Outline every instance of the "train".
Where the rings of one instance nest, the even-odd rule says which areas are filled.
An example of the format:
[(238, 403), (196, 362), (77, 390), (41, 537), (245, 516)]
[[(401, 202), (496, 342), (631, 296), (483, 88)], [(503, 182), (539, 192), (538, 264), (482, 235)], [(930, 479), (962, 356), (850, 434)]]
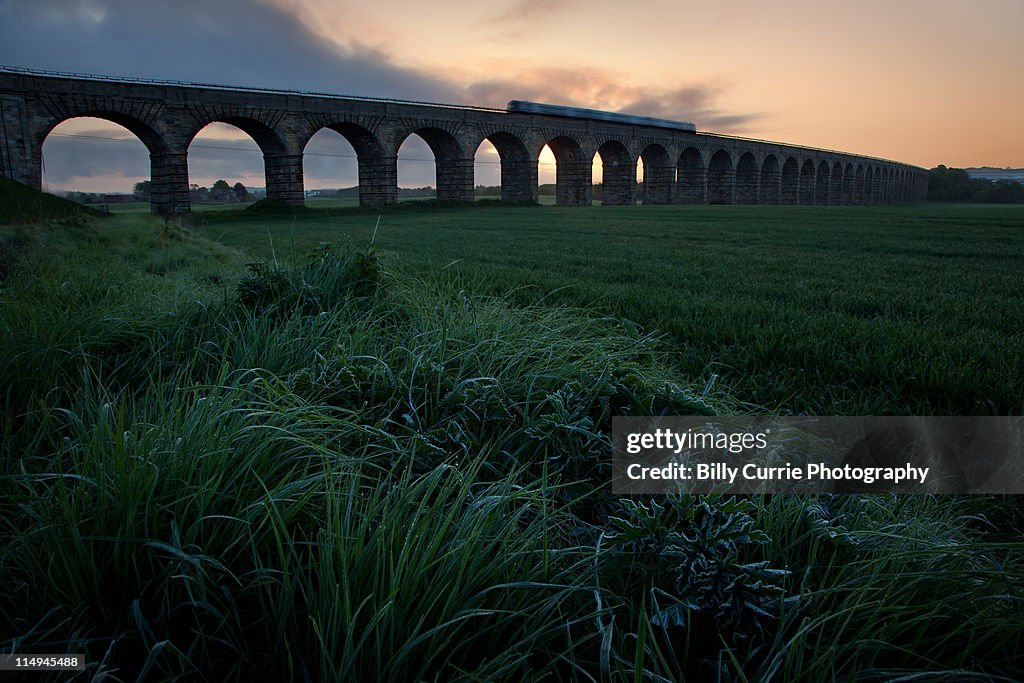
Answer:
[(607, 122), (651, 126), (692, 132), (696, 132), (696, 126), (692, 123), (627, 114), (525, 101), (513, 100), (508, 102), (507, 111), (514, 113), (528, 113)]

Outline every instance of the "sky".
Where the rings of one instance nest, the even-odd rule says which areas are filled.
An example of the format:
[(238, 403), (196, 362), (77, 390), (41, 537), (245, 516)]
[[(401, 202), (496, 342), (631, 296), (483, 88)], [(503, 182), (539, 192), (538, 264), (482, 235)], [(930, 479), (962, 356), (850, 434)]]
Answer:
[[(694, 121), (699, 129), (865, 154), (920, 165), (1024, 167), (1024, 0), (860, 0), (856, 3), (810, 0), (697, 2), (690, 0), (501, 0), (469, 3), (455, 0), (354, 2), (339, 0), (0, 0), (0, 65), (112, 75), (318, 91), (503, 107), (509, 99), (525, 99)], [(125, 191), (149, 174), (147, 150), (124, 129), (93, 119), (77, 119), (60, 125), (44, 144), (45, 181), (50, 190)], [(192, 181), (208, 185), (218, 178), (264, 186), (261, 157), (255, 144), (237, 129), (215, 123), (198, 136), (188, 154)], [(307, 146), (305, 173), (309, 188), (350, 186), (356, 183), (354, 151), (339, 135), (326, 130)], [(411, 137), (400, 151), (399, 185), (433, 184), (432, 154), (422, 141)], [(497, 184), (499, 168), (495, 151), (486, 144), (477, 153), (477, 183)], [(553, 179), (553, 158), (541, 156), (540, 181)]]

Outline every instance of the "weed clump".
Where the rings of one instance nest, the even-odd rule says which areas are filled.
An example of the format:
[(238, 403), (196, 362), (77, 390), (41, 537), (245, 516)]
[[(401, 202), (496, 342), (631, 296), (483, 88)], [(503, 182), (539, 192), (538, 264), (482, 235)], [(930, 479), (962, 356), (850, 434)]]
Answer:
[(320, 313), (340, 306), (350, 297), (362, 298), (372, 296), (379, 285), (381, 273), (377, 254), (371, 250), (361, 251), (339, 258), (328, 246), (320, 249), (296, 267), (287, 269), (261, 262), (247, 263), (248, 274), (241, 279), (237, 286), (238, 303), (263, 315), (272, 311), (287, 315), (294, 314), (308, 315)]

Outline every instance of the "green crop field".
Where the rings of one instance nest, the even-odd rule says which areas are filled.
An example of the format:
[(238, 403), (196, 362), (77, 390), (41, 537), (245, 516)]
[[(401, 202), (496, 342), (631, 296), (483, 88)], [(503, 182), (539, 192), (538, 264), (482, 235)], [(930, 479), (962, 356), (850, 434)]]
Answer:
[(346, 241), (365, 246), (373, 239), (385, 255), (423, 276), (459, 277), (472, 292), (504, 295), (519, 303), (537, 302), (577, 306), (631, 321), (669, 338), (677, 367), (685, 376), (706, 381), (715, 377), (752, 409), (813, 414), (1022, 414), (1024, 404), (1024, 207), (918, 205), (906, 207), (596, 207), (584, 209), (482, 207), (414, 212), (307, 214), (254, 219), (235, 213), (197, 218), (200, 234), (265, 258), (305, 252), (322, 242)]
[(425, 202), (378, 213), (342, 208), (279, 213), (258, 209), (198, 213), (188, 221), (162, 221), (141, 213), (101, 216), (0, 183), (0, 652), (84, 652), (88, 666), (80, 680), (630, 680), (635, 681), (1024, 680), (1024, 507), (1018, 497), (842, 495), (616, 497), (609, 487), (611, 416), (751, 412), (1021, 414), (1024, 207), (787, 208), (783, 207), (444, 207)]

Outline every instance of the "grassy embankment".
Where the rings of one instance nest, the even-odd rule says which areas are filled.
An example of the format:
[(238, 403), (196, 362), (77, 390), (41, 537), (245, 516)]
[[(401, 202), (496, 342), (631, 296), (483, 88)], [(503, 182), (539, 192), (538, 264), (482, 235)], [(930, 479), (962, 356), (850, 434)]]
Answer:
[[(606, 464), (610, 415), (737, 410), (736, 401), (678, 373), (674, 345), (587, 310), (481, 296), (441, 277), (410, 274), (366, 246), (307, 252), (295, 238), (295, 263), (243, 267), (249, 257), (181, 226), (135, 217), (63, 220), (0, 231), (10, 264), (0, 289), (2, 420), (0, 499), (0, 645), (6, 651), (85, 651), (93, 674), (220, 680), (238, 677), (410, 680), (555, 678), (801, 680), (927, 672), (925, 679), (989, 675), (1020, 679), (1024, 558), (1019, 507), (1011, 500), (865, 497), (677, 500), (639, 506), (609, 495)], [(428, 227), (440, 215), (426, 210), (418, 216)], [(244, 225), (205, 225), (202, 234)]]

